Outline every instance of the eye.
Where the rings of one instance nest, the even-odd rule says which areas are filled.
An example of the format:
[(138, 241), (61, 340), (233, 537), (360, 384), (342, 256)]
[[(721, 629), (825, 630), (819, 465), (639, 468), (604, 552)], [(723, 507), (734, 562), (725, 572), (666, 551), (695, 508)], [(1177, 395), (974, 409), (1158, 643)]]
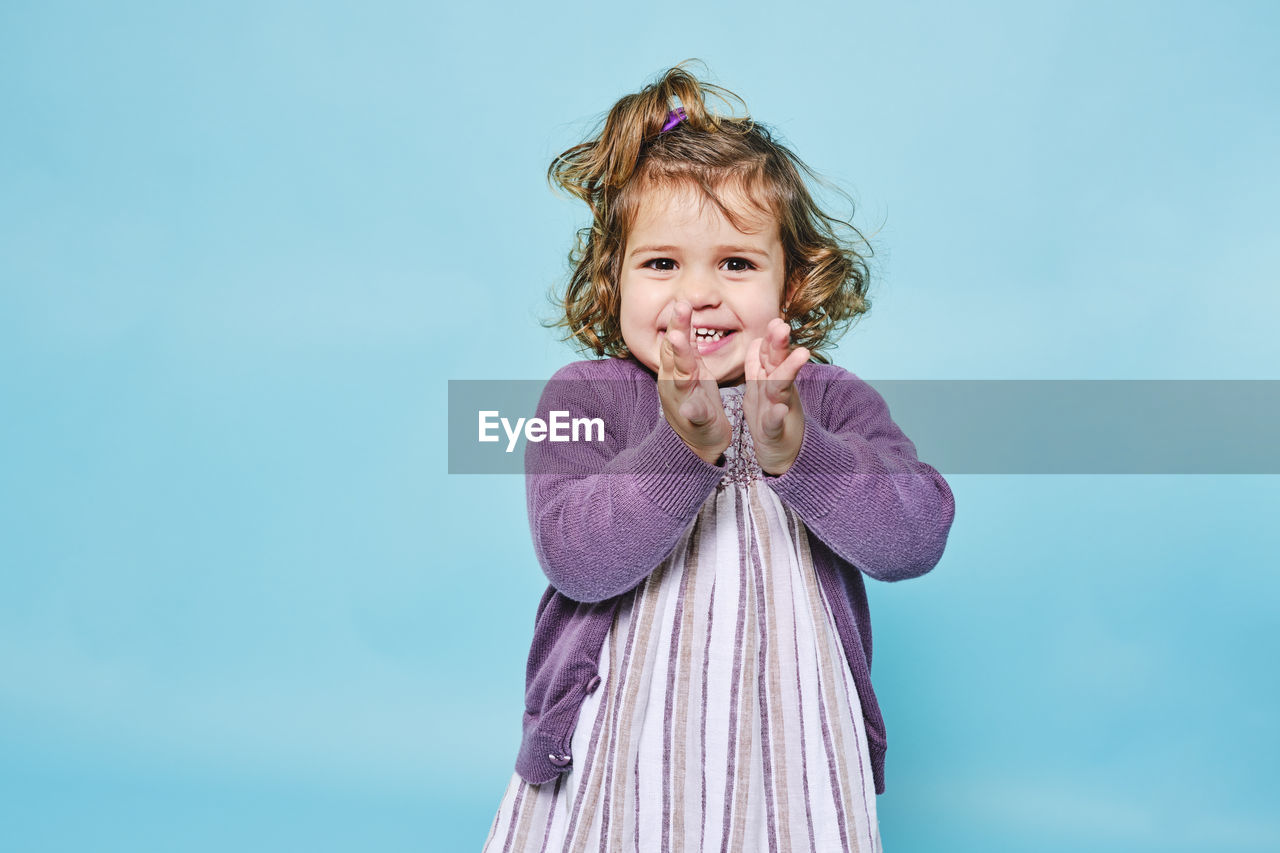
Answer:
[[(730, 267), (729, 272), (744, 272), (757, 269), (757, 265), (747, 259), (740, 257), (727, 258), (724, 263), (729, 264), (741, 264), (744, 266), (736, 267)], [(670, 258), (655, 258), (647, 261), (642, 264), (642, 268), (649, 268), (659, 271), (673, 271), (674, 266), (654, 266), (661, 264), (669, 264), (674, 265), (675, 261)]]

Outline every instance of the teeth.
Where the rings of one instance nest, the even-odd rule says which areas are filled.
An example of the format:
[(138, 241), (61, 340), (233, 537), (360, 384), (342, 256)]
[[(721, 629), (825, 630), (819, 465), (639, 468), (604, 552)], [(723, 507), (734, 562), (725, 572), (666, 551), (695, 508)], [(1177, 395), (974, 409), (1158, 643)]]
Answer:
[(722, 338), (726, 332), (719, 330), (714, 330), (703, 328), (694, 328), (695, 336), (704, 341), (713, 341)]

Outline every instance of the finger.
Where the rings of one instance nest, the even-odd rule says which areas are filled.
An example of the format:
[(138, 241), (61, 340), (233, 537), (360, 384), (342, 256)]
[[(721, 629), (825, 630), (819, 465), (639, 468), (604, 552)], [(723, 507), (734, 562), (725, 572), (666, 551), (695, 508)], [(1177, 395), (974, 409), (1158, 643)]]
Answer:
[(809, 361), (811, 354), (806, 347), (796, 347), (773, 373), (774, 378), (783, 380), (789, 384), (793, 383), (801, 368)]
[(663, 340), (660, 350), (660, 363), (662, 374), (668, 378), (673, 374), (675, 366), (675, 351), (670, 334), (668, 333), (663, 335)]
[(687, 378), (694, 375), (697, 365), (697, 353), (690, 340), (691, 306), (686, 302), (677, 302), (667, 329), (666, 338), (671, 342), (674, 355), (674, 366), (678, 378)]
[(672, 300), (670, 304), (668, 326), (668, 332), (673, 329), (683, 330), (688, 335), (691, 330), (691, 322), (692, 306), (685, 300)]
[(696, 355), (692, 350), (692, 346), (681, 331), (676, 330), (670, 334), (673, 357), (673, 376), (682, 390), (686, 390), (697, 371)]
[(790, 350), (791, 334), (791, 327), (785, 320), (778, 318), (775, 323), (777, 348), (785, 352)]
[(764, 346), (762, 350), (764, 357), (763, 365), (768, 373), (772, 373), (786, 357), (788, 351), (789, 337), (789, 327), (779, 318), (773, 318), (766, 329)]
[(771, 402), (781, 402), (790, 404), (795, 390), (795, 381), (801, 368), (807, 363), (810, 357), (810, 351), (803, 347), (799, 347), (792, 351), (779, 367), (770, 374), (770, 380), (767, 384), (767, 399)]
[(764, 342), (764, 338), (757, 338), (750, 341), (744, 363), (744, 369), (745, 377), (748, 381), (747, 391), (749, 392), (752, 387), (751, 383), (758, 381), (762, 376), (761, 348)]
[(708, 394), (708, 400), (714, 403), (717, 409), (722, 404), (717, 384), (714, 380), (714, 374), (707, 366), (692, 335), (691, 324), (692, 307), (682, 302), (681, 316), (688, 348), (689, 359), (693, 366), (693, 374), (701, 386)]
[(670, 377), (675, 368), (676, 351), (670, 331), (675, 322), (675, 300), (670, 300), (664, 308), (668, 320), (667, 327), (662, 333), (662, 340), (660, 348), (660, 354), (661, 364), (665, 373)]
[(771, 333), (772, 329), (772, 323), (766, 329), (761, 341), (760, 355), (758, 363), (760, 364), (762, 378), (766, 377), (774, 368), (774, 362), (777, 357), (774, 351), (774, 339)]

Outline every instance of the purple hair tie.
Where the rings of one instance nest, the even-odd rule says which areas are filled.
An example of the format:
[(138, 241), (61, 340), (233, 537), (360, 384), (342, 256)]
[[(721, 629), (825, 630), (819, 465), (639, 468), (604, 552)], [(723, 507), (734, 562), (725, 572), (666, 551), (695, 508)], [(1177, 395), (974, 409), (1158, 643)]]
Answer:
[(664, 133), (674, 128), (683, 120), (687, 117), (683, 106), (669, 111), (667, 120), (660, 132)]

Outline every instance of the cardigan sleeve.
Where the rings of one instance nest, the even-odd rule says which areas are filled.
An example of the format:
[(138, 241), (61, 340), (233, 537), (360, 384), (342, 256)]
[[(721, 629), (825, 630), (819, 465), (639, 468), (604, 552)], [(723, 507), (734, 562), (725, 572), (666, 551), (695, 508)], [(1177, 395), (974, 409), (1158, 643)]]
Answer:
[(570, 412), (569, 418), (600, 418), (604, 423), (604, 441), (528, 442), (525, 453), (527, 504), (535, 553), (551, 585), (569, 599), (584, 602), (599, 602), (632, 589), (668, 556), (721, 478), (725, 468), (708, 463), (692, 451), (657, 410), (645, 412), (636, 404), (644, 397), (633, 381), (619, 379), (601, 369), (599, 361), (573, 363), (558, 371), (547, 384), (538, 405), (538, 416), (546, 420), (552, 411)]
[(954, 515), (954, 498), (946, 481), (936, 469), (918, 460), (915, 447), (892, 420), (883, 397), (864, 381), (839, 367), (824, 366), (809, 380), (812, 393), (799, 395), (805, 408), (804, 435), (796, 460), (782, 476), (766, 479), (779, 498), (798, 513), (808, 529), (841, 558), (876, 580), (897, 581), (924, 575), (941, 559)]

